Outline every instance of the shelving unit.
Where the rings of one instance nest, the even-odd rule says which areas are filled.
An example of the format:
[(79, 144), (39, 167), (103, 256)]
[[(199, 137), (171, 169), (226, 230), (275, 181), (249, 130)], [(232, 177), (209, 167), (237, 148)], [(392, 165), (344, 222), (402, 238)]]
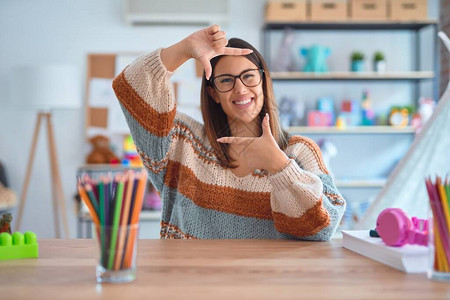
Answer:
[(395, 80), (417, 80), (434, 79), (434, 72), (424, 71), (416, 71), (414, 72), (389, 72), (381, 74), (376, 72), (334, 72), (320, 73), (298, 72), (271, 72), (271, 76), (273, 80), (379, 80), (377, 81), (388, 80), (390, 81)]
[[(406, 47), (410, 53), (410, 61), (404, 61), (408, 71), (387, 71), (383, 73), (367, 72), (332, 71), (324, 73), (292, 72), (271, 72), (272, 84), (302, 90), (302, 98), (306, 98), (307, 89), (299, 88), (311, 83), (316, 89), (322, 84), (329, 84), (335, 81), (351, 90), (352, 85), (361, 87), (361, 83), (392, 86), (391, 83), (411, 86), (409, 103), (415, 104), (421, 94), (421, 87), (425, 86), (430, 88), (429, 93), (438, 100), (438, 92), (439, 56), (437, 44), (438, 20), (425, 20), (413, 22), (313, 22), (291, 23), (266, 23), (262, 30), (262, 52), (271, 69), (272, 56), (270, 52), (275, 50), (271, 45), (278, 34), (287, 28), (293, 29), (296, 33), (300, 32), (311, 31), (317, 32), (326, 31), (329, 37), (329, 31), (340, 31), (351, 32), (368, 31), (368, 35), (372, 31), (402, 31), (413, 32), (407, 37), (411, 40)], [(335, 127), (317, 127), (299, 126), (287, 128), (289, 133), (308, 136), (316, 140), (323, 138), (329, 139), (336, 144), (340, 154), (345, 153), (343, 159), (335, 157), (331, 172), (335, 174), (335, 183), (348, 202), (348, 209), (358, 211), (372, 199), (386, 183), (390, 167), (404, 155), (414, 138), (415, 130), (412, 126), (403, 127), (383, 126), (362, 126), (348, 127), (343, 129)], [(432, 64), (427, 66), (427, 70), (421, 69), (421, 55), (426, 46), (422, 45), (422, 39), (434, 44), (431, 52), (432, 58)], [(433, 35), (431, 42), (427, 40), (430, 27)], [(310, 44), (315, 38), (308, 34)], [(345, 216), (346, 220), (351, 220), (352, 216)], [(312, 91), (313, 95), (317, 95), (317, 91)], [(379, 169), (384, 171), (378, 173)]]
[[(420, 57), (421, 41), (419, 31), (427, 27), (433, 27), (433, 44), (437, 45), (438, 20), (422, 20), (424, 21), (406, 22), (378, 22), (374, 21), (368, 22), (314, 22), (292, 23), (266, 23), (263, 28), (263, 53), (266, 58), (271, 58), (270, 47), (271, 32), (283, 30), (289, 28), (296, 30), (342, 30), (347, 31), (370, 30), (405, 30), (415, 32), (414, 36), (413, 45), (415, 52), (413, 66), (414, 71), (410, 72), (389, 72), (384, 74), (380, 74), (373, 72), (361, 72), (363, 73), (347, 72), (308, 73), (300, 72), (272, 72), (271, 74), (273, 81), (282, 80), (385, 80), (393, 81), (391, 80), (413, 81), (418, 82), (424, 80), (433, 80), (433, 95), (434, 99), (439, 99), (438, 82), (437, 74), (439, 74), (439, 70), (438, 59), (439, 55), (437, 46), (433, 52), (433, 72), (420, 71)], [(414, 98), (417, 99), (419, 92), (419, 85), (416, 84)]]

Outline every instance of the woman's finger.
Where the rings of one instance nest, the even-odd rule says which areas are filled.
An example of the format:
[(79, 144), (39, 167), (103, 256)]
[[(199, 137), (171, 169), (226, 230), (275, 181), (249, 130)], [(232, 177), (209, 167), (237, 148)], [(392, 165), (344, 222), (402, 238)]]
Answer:
[(264, 119), (263, 117), (262, 126), (263, 135), (272, 135), (270, 125), (269, 119), (269, 115), (270, 114), (266, 113)]
[(225, 47), (223, 50), (222, 54), (225, 55), (247, 55), (253, 52), (253, 50), (249, 49), (244, 49), (228, 47)]
[(247, 144), (254, 141), (255, 139), (256, 138), (238, 137), (222, 137), (216, 140), (221, 143), (236, 144)]
[(220, 31), (218, 32), (214, 34), (213, 33), (212, 40), (215, 41), (225, 38), (226, 34), (224, 31)]
[(228, 40), (226, 39), (219, 39), (221, 40), (217, 40), (213, 42), (212, 41), (212, 46), (215, 48), (225, 48), (228, 43)]
[(220, 31), (220, 26), (216, 24), (214, 25), (213, 25), (208, 28), (207, 29), (208, 34), (213, 35)]
[(212, 68), (209, 59), (203, 56), (203, 57), (198, 58), (198, 59), (203, 66), (203, 67), (205, 71), (205, 76), (207, 80), (209, 80), (211, 76), (212, 72)]

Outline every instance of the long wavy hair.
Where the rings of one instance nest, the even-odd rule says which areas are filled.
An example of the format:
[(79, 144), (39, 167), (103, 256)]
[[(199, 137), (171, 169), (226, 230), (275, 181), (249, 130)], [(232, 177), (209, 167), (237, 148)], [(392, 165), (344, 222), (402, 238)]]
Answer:
[[(221, 137), (231, 136), (231, 131), (226, 113), (223, 110), (220, 104), (215, 102), (208, 92), (208, 87), (214, 88), (211, 81), (207, 80), (203, 73), (201, 91), (201, 108), (203, 120), (204, 120), (206, 133), (211, 145), (215, 151), (219, 162), (224, 166), (230, 168), (236, 168), (237, 166), (232, 158), (230, 154), (229, 144), (225, 144), (215, 141)], [(261, 54), (249, 43), (241, 39), (235, 38), (231, 38), (228, 42), (227, 47), (246, 49), (250, 49), (254, 52), (244, 56), (259, 68), (263, 70), (262, 79), (264, 101), (263, 106), (258, 116), (259, 120), (258, 124), (262, 124), (262, 120), (267, 112), (269, 115), (270, 125), (272, 134), (280, 148), (283, 150), (287, 147), (289, 136), (287, 132), (282, 129), (279, 120), (277, 103), (274, 96), (272, 82), (268, 68)], [(212, 74), (213, 79), (215, 66), (224, 55), (211, 58)], [(261, 125), (259, 128), (259, 135), (263, 134)]]

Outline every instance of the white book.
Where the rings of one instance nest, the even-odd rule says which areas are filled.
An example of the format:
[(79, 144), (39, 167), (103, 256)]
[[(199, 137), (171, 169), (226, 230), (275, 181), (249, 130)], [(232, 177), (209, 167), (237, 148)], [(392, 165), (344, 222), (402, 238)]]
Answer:
[(428, 247), (416, 245), (405, 245), (401, 247), (393, 247), (385, 245), (381, 239), (382, 238), (370, 237), (369, 234), (369, 230), (342, 230), (343, 237), (342, 246), (357, 253), (407, 273), (423, 273), (427, 271), (429, 263), (429, 258)]

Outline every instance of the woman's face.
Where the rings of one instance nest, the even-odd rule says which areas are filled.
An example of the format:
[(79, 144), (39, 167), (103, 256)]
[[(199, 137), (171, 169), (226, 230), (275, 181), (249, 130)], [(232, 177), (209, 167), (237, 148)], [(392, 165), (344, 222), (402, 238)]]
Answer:
[[(227, 114), (229, 124), (248, 124), (255, 120), (263, 107), (264, 99), (262, 84), (263, 80), (261, 80), (259, 84), (253, 87), (246, 86), (239, 78), (235, 78), (235, 83), (234, 88), (226, 92), (220, 92), (215, 88), (209, 88), (210, 95), (211, 95), (215, 102), (220, 104), (223, 110)], [(258, 69), (258, 67), (249, 60), (243, 56), (223, 56), (217, 63), (214, 69), (213, 79), (224, 74), (236, 76), (241, 74), (245, 71), (253, 69)], [(249, 73), (245, 73), (240, 77), (245, 80), (251, 80), (252, 76), (259, 76), (259, 71), (254, 71)], [(225, 84), (229, 80), (224, 77), (221, 77), (217, 79), (225, 78), (222, 82)]]

